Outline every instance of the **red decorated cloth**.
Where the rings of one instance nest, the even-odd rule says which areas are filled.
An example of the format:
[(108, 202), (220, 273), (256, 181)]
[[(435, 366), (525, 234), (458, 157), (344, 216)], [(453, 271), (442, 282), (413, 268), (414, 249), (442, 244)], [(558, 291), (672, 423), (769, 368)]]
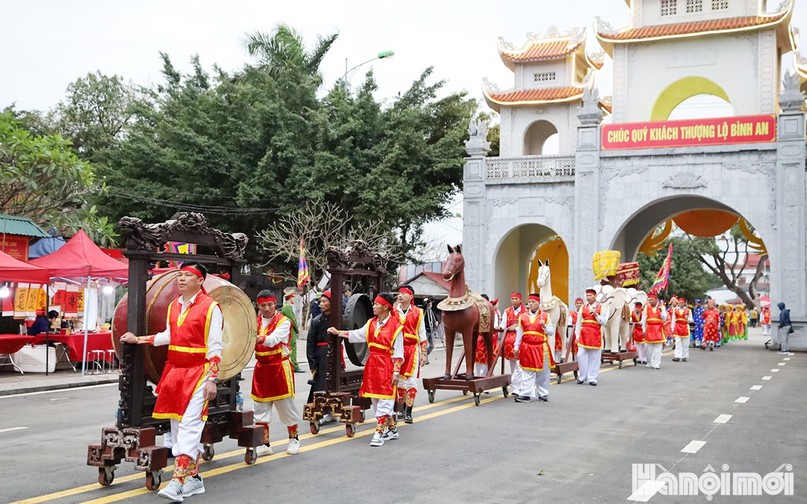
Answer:
[[(256, 363), (253, 374), (252, 389), (251, 393), (253, 400), (260, 402), (269, 402), (295, 396), (295, 385), (293, 375), (293, 370), (289, 357), (290, 352), (289, 345), (291, 334), (291, 323), (289, 329), (278, 344), (270, 347), (262, 344), (255, 344)], [(282, 313), (276, 312), (274, 316), (264, 328), (262, 321), (262, 317), (258, 316), (258, 332), (259, 338), (273, 333), (281, 323), (288, 320)]]
[(592, 311), (588, 305), (584, 305), (581, 310), (581, 315), (582, 319), (581, 326), (580, 335), (578, 343), (582, 347), (590, 349), (602, 349), (602, 328), (597, 318), (601, 313), (602, 309), (599, 304)]
[(633, 326), (633, 340), (635, 344), (644, 343), (644, 335), (642, 325), (641, 323), (642, 313), (641, 311), (637, 312), (635, 310), (631, 312), (631, 321), (634, 325)]
[(675, 316), (675, 326), (673, 329), (673, 335), (677, 337), (689, 337), (690, 333), (689, 325), (688, 323), (689, 309), (685, 307), (686, 308), (677, 308), (674, 310)]
[(423, 311), (419, 308), (411, 304), (409, 309), (406, 315), (400, 317), (403, 327), (402, 331), (404, 338), (404, 361), (401, 367), (400, 376), (404, 378), (408, 378), (417, 375), (419, 378), (419, 369), (417, 365), (417, 354), (419, 347), (419, 330), (423, 317)]
[(554, 361), (545, 332), (545, 325), (548, 321), (548, 314), (540, 311), (534, 314), (527, 312), (520, 315), (518, 323), (523, 332), (519, 350), (519, 364), (521, 368), (525, 370), (539, 372), (543, 370), (544, 363), (544, 356), (548, 354), (548, 363), (550, 366), (554, 365)]
[(658, 305), (655, 309), (649, 305), (645, 307), (646, 325), (645, 342), (647, 343), (656, 344), (663, 343), (665, 340), (663, 329), (663, 322), (661, 318), (662, 309)]
[(705, 343), (710, 341), (717, 343), (720, 339), (719, 327), (720, 323), (720, 312), (715, 308), (710, 309), (708, 308), (702, 312), (703, 328), (703, 339)]
[[(87, 342), (86, 353), (84, 350), (84, 332), (79, 332), (68, 335), (62, 334), (52, 334), (48, 337), (50, 342), (61, 343), (67, 347), (69, 360), (76, 362), (82, 362), (87, 358), (86, 354), (95, 350), (102, 350), (104, 353), (104, 359), (110, 362), (113, 358), (111, 354), (106, 351), (114, 349), (114, 345), (111, 332), (87, 333)], [(46, 335), (43, 333), (35, 336), (34, 344), (38, 345), (46, 343)], [(90, 359), (94, 358), (90, 355)]]
[[(478, 335), (475, 355), (474, 362), (478, 364), (483, 364), (487, 365), (488, 354), (487, 350), (485, 346), (484, 339), (482, 335)], [(498, 344), (498, 332), (494, 331), (492, 335), (492, 346), (495, 350)]]
[[(213, 310), (217, 304), (212, 298), (203, 292), (199, 292), (192, 304), (183, 311), (178, 298), (169, 305), (168, 314), (170, 341), (168, 349), (168, 357), (156, 390), (158, 395), (152, 416), (157, 419), (170, 419), (181, 420), (193, 394), (200, 387), (208, 369), (207, 350), (207, 342)], [(206, 408), (202, 419), (206, 419)]]
[(378, 317), (373, 317), (367, 324), (366, 340), (369, 352), (365, 366), (362, 384), (358, 394), (362, 397), (381, 399), (395, 399), (395, 391), (392, 384), (392, 379), (394, 371), (394, 366), (392, 357), (395, 339), (401, 335), (403, 328), (400, 317), (391, 315), (380, 329), (377, 328)]
[(0, 334), (0, 354), (11, 354), (15, 353), (21, 349), (27, 344), (34, 343), (35, 337), (26, 335), (12, 334)]

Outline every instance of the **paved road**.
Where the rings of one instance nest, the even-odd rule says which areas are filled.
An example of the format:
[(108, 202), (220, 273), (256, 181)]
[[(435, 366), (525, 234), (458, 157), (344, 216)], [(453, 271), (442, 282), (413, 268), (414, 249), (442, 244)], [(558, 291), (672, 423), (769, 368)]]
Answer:
[[(807, 450), (807, 404), (804, 399), (807, 359), (804, 355), (784, 356), (763, 350), (761, 335), (746, 342), (734, 342), (717, 352), (691, 351), (690, 363), (673, 363), (666, 354), (660, 371), (630, 365), (620, 370), (606, 364), (598, 387), (553, 382), (549, 403), (517, 404), (493, 390), (477, 408), (470, 398), (451, 391), (437, 391), (435, 404), (428, 404), (425, 392), (418, 396), (415, 425), (401, 427), (401, 438), (377, 449), (368, 446), (372, 423), (361, 426), (355, 439), (344, 438), (344, 429), (335, 423), (317, 436), (303, 435), (303, 450), (298, 456), (274, 455), (248, 467), (242, 462), (243, 452), (228, 440), (217, 446), (217, 458), (202, 467), (208, 493), (190, 498), (192, 502), (231, 502), (261, 500), (308, 503), (318, 501), (368, 503), (534, 502), (575, 503), (628, 502), (632, 489), (632, 464), (659, 464), (671, 473), (692, 472), (700, 476), (710, 464), (719, 474), (727, 464), (727, 471), (770, 473), (786, 463), (792, 464), (796, 495), (783, 502), (806, 502), (802, 461)], [(115, 385), (15, 397), (0, 397), (0, 503), (26, 499), (30, 502), (161, 502), (142, 487), (142, 476), (123, 463), (112, 486), (104, 489), (95, 484), (96, 470), (85, 465), (87, 444), (99, 442), (101, 426), (112, 424), (117, 396)], [(673, 497), (655, 494), (648, 502), (706, 502), (705, 496)], [(425, 369), (427, 376), (439, 374), (440, 349), (432, 355), (433, 364)], [(271, 433), (276, 451), (284, 449), (282, 427)], [(782, 502), (783, 496), (761, 496), (745, 502)], [(693, 441), (706, 441), (695, 453), (681, 453)], [(306, 375), (297, 375), (298, 390), (307, 392)], [(725, 423), (714, 423), (720, 415), (732, 415)], [(730, 498), (717, 495), (712, 502), (727, 502)], [(380, 494), (378, 481), (390, 481)]]

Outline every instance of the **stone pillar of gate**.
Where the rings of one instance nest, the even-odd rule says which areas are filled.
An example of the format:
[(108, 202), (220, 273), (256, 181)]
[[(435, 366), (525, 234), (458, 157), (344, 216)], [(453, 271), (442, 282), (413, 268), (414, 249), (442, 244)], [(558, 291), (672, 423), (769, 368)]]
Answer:
[(479, 292), (488, 292), (486, 268), (492, 263), (493, 258), (485, 256), (486, 245), (488, 233), (487, 224), (484, 218), (486, 197), (485, 174), (485, 159), (490, 149), (490, 145), (487, 139), (487, 125), (482, 121), (476, 121), (472, 119), (468, 130), (470, 137), (465, 143), (466, 152), (470, 155), (466, 159), (463, 172), (463, 245), (462, 250), (465, 261), (465, 275), (466, 283), (473, 290)]
[(800, 91), (798, 77), (788, 72), (784, 78), (784, 88), (780, 98), (781, 113), (778, 118), (777, 135), (777, 159), (775, 185), (776, 197), (776, 232), (773, 249), (769, 251), (771, 260), (771, 286), (772, 318), (777, 319), (778, 311), (775, 306), (781, 300), (790, 308), (795, 332), (789, 339), (791, 349), (807, 349), (807, 277), (807, 255), (806, 251), (807, 219), (807, 191), (805, 175), (805, 115), (802, 111), (804, 97)]
[(580, 122), (577, 132), (576, 148), (574, 222), (574, 241), (570, 255), (571, 272), (570, 281), (570, 299), (581, 296), (586, 287), (594, 283), (591, 261), (592, 256), (600, 247), (600, 234), (601, 220), (604, 216), (599, 215), (601, 194), (600, 193), (600, 126), (603, 116), (599, 106), (599, 97), (596, 89), (587, 89), (583, 97), (583, 106), (578, 108), (577, 116)]

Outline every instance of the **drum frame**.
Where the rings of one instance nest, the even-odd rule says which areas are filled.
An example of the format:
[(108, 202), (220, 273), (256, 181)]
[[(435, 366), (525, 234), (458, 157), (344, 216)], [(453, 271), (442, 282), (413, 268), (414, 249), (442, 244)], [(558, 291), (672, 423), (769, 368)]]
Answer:
[[(116, 426), (102, 428), (101, 443), (88, 445), (87, 465), (98, 467), (98, 482), (103, 486), (109, 486), (114, 478), (114, 471), (123, 459), (134, 464), (134, 469), (146, 472), (145, 486), (152, 491), (159, 488), (169, 454), (167, 448), (156, 445), (156, 436), (170, 430), (170, 421), (153, 419), (152, 414), (156, 399), (146, 377), (145, 368), (145, 349), (142, 345), (124, 344), (121, 357), (120, 394)], [(231, 283), (237, 285), (241, 268), (246, 262), (243, 258), (243, 248), (232, 247), (239, 240), (235, 236), (208, 227), (204, 215), (182, 212), (164, 223), (153, 225), (141, 224), (139, 229), (151, 234), (144, 239), (142, 235), (128, 234), (123, 254), (129, 261), (127, 330), (137, 335), (146, 334), (146, 292), (152, 264), (158, 261), (193, 261), (208, 265), (216, 265), (229, 274)], [(212, 459), (214, 453), (213, 444), (227, 436), (238, 440), (238, 445), (246, 448), (245, 461), (251, 465), (258, 459), (254, 449), (262, 444), (263, 428), (254, 424), (252, 411), (238, 411), (236, 405), (241, 373), (217, 385), (217, 398), (209, 404), (208, 417), (201, 440), (205, 447), (203, 458)], [(192, 255), (162, 252), (162, 244), (169, 241), (192, 243), (213, 251), (213, 253)]]

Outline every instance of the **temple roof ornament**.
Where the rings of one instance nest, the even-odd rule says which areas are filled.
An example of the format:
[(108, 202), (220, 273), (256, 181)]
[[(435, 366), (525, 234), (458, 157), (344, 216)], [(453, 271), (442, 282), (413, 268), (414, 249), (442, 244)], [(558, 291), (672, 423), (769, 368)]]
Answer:
[(586, 30), (582, 28), (577, 28), (561, 35), (555, 26), (551, 26), (545, 35), (531, 33), (527, 34), (528, 41), (521, 47), (517, 48), (511, 43), (500, 37), (498, 47), (502, 61), (512, 70), (516, 63), (557, 60), (568, 58), (578, 50), (585, 41)]
[(801, 81), (800, 77), (797, 72), (793, 72), (786, 70), (783, 80), (783, 88), (779, 98), (779, 105), (783, 111), (798, 111), (803, 107), (805, 98), (800, 89)]
[(527, 106), (551, 103), (559, 103), (572, 101), (582, 97), (585, 88), (578, 86), (565, 86), (561, 87), (540, 88), (528, 89), (522, 89), (503, 91), (493, 91), (483, 86), (483, 94), (489, 106), (498, 112), (502, 105), (513, 106)]
[(596, 35), (602, 46), (607, 52), (612, 53), (614, 44), (637, 42), (644, 42), (676, 38), (695, 37), (727, 33), (748, 31), (774, 27), (780, 28), (780, 34), (786, 41), (786, 46), (793, 50), (797, 47), (797, 41), (790, 27), (790, 20), (792, 16), (793, 0), (784, 0), (778, 11), (774, 13), (767, 13), (761, 12), (754, 16), (745, 16), (646, 26), (629, 27), (617, 30), (597, 16), (595, 29)]

